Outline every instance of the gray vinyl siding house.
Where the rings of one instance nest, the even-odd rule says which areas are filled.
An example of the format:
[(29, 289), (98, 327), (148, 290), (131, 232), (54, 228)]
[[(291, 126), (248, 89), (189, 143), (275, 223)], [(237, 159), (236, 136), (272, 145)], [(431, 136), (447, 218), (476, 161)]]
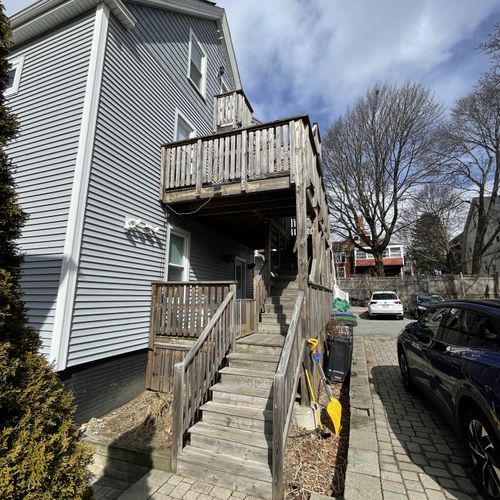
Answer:
[[(22, 282), (31, 325), (41, 332), (44, 352), (76, 395), (80, 420), (96, 416), (130, 399), (144, 387), (152, 282), (167, 278), (170, 239), (173, 235), (183, 242), (183, 280), (233, 280), (235, 266), (221, 257), (229, 252), (249, 263), (253, 262), (253, 250), (194, 222), (186, 215), (169, 214), (159, 201), (160, 171), (160, 147), (178, 136), (179, 117), (193, 129), (192, 134), (205, 135), (213, 131), (213, 97), (221, 91), (221, 72), (227, 89), (241, 87), (224, 11), (203, 0), (143, 0), (136, 2), (84, 0), (69, 2), (44, 0), (11, 17), (15, 45), (11, 56), (24, 58), (18, 92), (7, 97), (7, 103), (19, 117), (20, 135), (9, 145), (8, 153), (16, 169), (15, 176), (21, 205), (30, 216), (19, 244), (25, 256)], [(204, 55), (202, 92), (189, 76), (191, 51), (194, 42)], [(126, 219), (139, 219), (159, 232), (124, 231)]]

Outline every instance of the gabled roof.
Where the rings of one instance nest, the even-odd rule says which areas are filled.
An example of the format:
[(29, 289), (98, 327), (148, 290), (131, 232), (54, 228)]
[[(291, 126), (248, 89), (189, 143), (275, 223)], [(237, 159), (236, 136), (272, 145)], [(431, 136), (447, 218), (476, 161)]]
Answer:
[[(134, 28), (136, 21), (131, 12), (121, 0), (40, 0), (13, 15), (10, 19), (14, 46), (20, 45), (96, 7), (99, 3), (104, 2), (109, 8), (111, 12), (126, 29)], [(210, 19), (216, 21), (220, 30), (227, 58), (234, 75), (236, 88), (241, 88), (241, 82), (228, 24), (224, 9), (207, 0), (131, 0), (132, 2), (152, 7), (174, 11), (194, 16)]]

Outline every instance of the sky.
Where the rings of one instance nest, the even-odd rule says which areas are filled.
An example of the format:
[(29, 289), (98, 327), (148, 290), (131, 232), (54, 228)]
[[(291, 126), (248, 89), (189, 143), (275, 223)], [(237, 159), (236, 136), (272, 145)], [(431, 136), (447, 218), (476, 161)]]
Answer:
[[(259, 120), (271, 120), (308, 113), (319, 124), (323, 132), (375, 83), (417, 81), (429, 86), (434, 90), (437, 99), (449, 108), (457, 98), (467, 94), (488, 65), (488, 58), (477, 51), (477, 46), (486, 39), (494, 24), (500, 20), (500, 0), (220, 0), (216, 3), (226, 10), (244, 89)], [(34, 2), (30, 0), (4, 0), (7, 14), (12, 14)]]

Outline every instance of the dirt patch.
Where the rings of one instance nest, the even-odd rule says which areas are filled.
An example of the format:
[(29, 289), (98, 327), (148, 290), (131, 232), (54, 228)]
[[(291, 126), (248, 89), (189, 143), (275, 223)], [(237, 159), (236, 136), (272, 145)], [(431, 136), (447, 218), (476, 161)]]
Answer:
[(145, 391), (128, 403), (99, 418), (92, 418), (89, 422), (82, 425), (82, 429), (92, 434), (113, 439), (115, 444), (122, 445), (139, 450), (166, 449), (170, 448), (171, 438), (172, 408), (172, 395), (159, 393), (151, 391)]
[[(285, 456), (285, 476), (286, 498), (303, 499), (308, 499), (313, 491), (328, 496), (343, 496), (349, 434), (350, 411), (349, 404), (349, 379), (343, 383), (330, 385), (333, 395), (339, 399), (342, 405), (342, 426), (339, 438), (334, 435), (331, 423), (325, 410), (322, 414), (322, 423), (333, 433), (328, 437), (322, 437), (318, 431), (308, 432), (292, 424), (290, 428), (287, 450)], [(322, 408), (326, 406), (328, 399), (324, 390), (319, 397)]]

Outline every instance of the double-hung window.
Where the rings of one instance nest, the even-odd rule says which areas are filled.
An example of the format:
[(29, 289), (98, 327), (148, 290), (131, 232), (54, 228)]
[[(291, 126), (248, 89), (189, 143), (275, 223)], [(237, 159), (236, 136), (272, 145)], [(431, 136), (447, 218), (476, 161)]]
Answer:
[(176, 115), (175, 127), (174, 136), (176, 141), (184, 140), (192, 138), (196, 136), (196, 131), (193, 125), (177, 110)]
[(10, 69), (8, 71), (8, 78), (6, 87), (4, 93), (5, 97), (16, 94), (18, 92), (20, 84), (21, 76), (24, 60), (24, 56), (19, 56), (9, 60), (10, 65)]
[(206, 54), (197, 38), (191, 30), (190, 36), (188, 70), (188, 77), (203, 97), (205, 96), (206, 76), (206, 69), (207, 63), (206, 58)]
[(167, 259), (167, 281), (185, 281), (189, 280), (189, 257), (190, 237), (189, 232), (176, 229), (170, 228), (169, 233), (169, 237)]

